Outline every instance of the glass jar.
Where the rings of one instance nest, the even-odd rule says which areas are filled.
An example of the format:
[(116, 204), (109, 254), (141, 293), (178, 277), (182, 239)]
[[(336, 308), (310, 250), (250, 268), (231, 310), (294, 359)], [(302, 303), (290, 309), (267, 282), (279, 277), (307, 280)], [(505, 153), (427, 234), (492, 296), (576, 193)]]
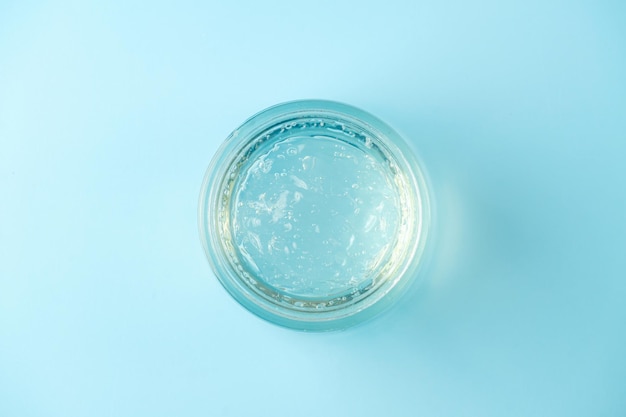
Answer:
[(398, 133), (377, 118), (355, 107), (331, 101), (301, 100), (277, 105), (262, 111), (246, 121), (227, 138), (209, 165), (202, 187), (199, 205), (199, 224), (201, 239), (212, 269), (223, 286), (239, 303), (256, 315), (275, 324), (299, 330), (319, 331), (341, 329), (361, 322), (377, 314), (394, 302), (416, 278), (430, 226), (430, 205), (424, 174), (413, 153)]

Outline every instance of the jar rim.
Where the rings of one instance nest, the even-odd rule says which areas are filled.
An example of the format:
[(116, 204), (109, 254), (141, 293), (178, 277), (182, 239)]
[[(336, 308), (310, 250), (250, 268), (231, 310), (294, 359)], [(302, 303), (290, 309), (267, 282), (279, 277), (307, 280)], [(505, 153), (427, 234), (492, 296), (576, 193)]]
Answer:
[[(361, 322), (381, 312), (403, 293), (415, 278), (426, 242), (430, 223), (430, 202), (424, 173), (413, 152), (403, 138), (388, 125), (369, 113), (347, 104), (323, 100), (299, 100), (276, 105), (255, 114), (229, 135), (213, 158), (206, 172), (202, 186), (198, 210), (198, 221), (201, 241), (212, 269), (223, 287), (244, 307), (261, 318), (278, 325), (299, 330), (319, 331), (341, 329)], [(378, 282), (344, 303), (302, 299), (290, 293), (280, 295), (278, 291), (263, 291), (264, 280), (240, 262), (235, 244), (230, 240), (232, 236), (230, 205), (234, 197), (231, 193), (242, 166), (252, 158), (263, 142), (272, 143), (268, 132), (284, 132), (292, 124), (299, 127), (298, 134), (313, 129), (316, 120), (336, 121), (343, 131), (336, 129), (343, 140), (354, 135), (356, 145), (371, 145), (372, 141), (383, 148), (392, 161), (384, 169), (397, 170), (402, 182), (396, 184), (406, 196), (401, 205), (406, 209), (405, 218), (409, 220), (408, 229), (398, 231), (406, 234), (401, 247), (392, 249), (402, 255), (403, 259), (395, 259), (390, 276), (382, 276)], [(327, 124), (326, 130), (331, 131)]]

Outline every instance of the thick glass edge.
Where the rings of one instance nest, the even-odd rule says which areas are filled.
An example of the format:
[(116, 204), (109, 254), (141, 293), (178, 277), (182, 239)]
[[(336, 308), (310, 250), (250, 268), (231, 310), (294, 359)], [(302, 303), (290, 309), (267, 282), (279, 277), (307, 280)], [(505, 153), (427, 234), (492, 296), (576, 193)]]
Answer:
[[(202, 183), (198, 207), (198, 225), (201, 242), (212, 270), (219, 282), (238, 303), (258, 317), (276, 325), (300, 331), (330, 331), (341, 330), (367, 321), (386, 310), (407, 292), (409, 288), (418, 285), (422, 280), (418, 275), (424, 265), (424, 252), (431, 239), (432, 207), (433, 202), (428, 179), (416, 154), (409, 144), (397, 131), (377, 117), (356, 107), (339, 102), (324, 100), (298, 100), (275, 105), (257, 113), (245, 121), (226, 138), (213, 157), (207, 169)], [(299, 113), (317, 114), (322, 113), (337, 114), (370, 126), (381, 133), (397, 147), (411, 172), (411, 181), (416, 185), (419, 201), (417, 206), (421, 209), (420, 236), (415, 243), (416, 247), (412, 251), (412, 257), (391, 288), (372, 304), (355, 309), (344, 315), (319, 315), (311, 316), (308, 312), (297, 318), (283, 314), (279, 308), (263, 308), (255, 302), (250, 294), (246, 294), (245, 289), (237, 286), (230, 276), (228, 280), (223, 274), (230, 275), (219, 265), (220, 261), (214, 253), (215, 242), (210, 246), (210, 227), (209, 222), (211, 209), (209, 202), (213, 200), (219, 187), (210, 187), (216, 178), (221, 179), (226, 170), (221, 168), (235, 149), (254, 132), (276, 123), (288, 116), (292, 117)]]

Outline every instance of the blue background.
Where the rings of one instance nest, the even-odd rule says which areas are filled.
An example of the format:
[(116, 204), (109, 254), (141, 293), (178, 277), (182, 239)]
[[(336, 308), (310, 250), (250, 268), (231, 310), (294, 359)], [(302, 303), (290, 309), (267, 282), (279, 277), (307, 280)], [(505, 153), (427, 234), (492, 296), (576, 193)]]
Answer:
[[(0, 417), (57, 416), (624, 416), (626, 412), (626, 5), (625, 1), (418, 1), (100, 2), (2, 1), (0, 11)], [(197, 198), (204, 171), (221, 141), (246, 118), (271, 104), (301, 98), (323, 98), (346, 102), (372, 112), (402, 132), (417, 150), (431, 178), (438, 217), (436, 246), (424, 285), (380, 318), (343, 333), (305, 334), (274, 327), (246, 312), (225, 293), (211, 272), (199, 242), (196, 219)]]

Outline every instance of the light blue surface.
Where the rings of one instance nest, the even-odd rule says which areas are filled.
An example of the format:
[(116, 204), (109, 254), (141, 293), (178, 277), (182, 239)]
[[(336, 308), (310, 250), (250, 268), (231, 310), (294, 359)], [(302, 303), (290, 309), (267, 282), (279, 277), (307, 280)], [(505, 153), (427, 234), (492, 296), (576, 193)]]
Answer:
[[(626, 415), (626, 2), (616, 1), (530, 1), (240, 2), (236, 4), (164, 3), (1, 2), (0, 16), (0, 416), (365, 416), (621, 416)], [(347, 332), (328, 334), (304, 334), (270, 326), (235, 304), (212, 275), (197, 236), (196, 205), (203, 173), (221, 141), (248, 116), (274, 103), (301, 98), (324, 98), (346, 102), (372, 112), (405, 134), (417, 149), (433, 183), (439, 218), (438, 247), (428, 272), (429, 282), (381, 318)]]

